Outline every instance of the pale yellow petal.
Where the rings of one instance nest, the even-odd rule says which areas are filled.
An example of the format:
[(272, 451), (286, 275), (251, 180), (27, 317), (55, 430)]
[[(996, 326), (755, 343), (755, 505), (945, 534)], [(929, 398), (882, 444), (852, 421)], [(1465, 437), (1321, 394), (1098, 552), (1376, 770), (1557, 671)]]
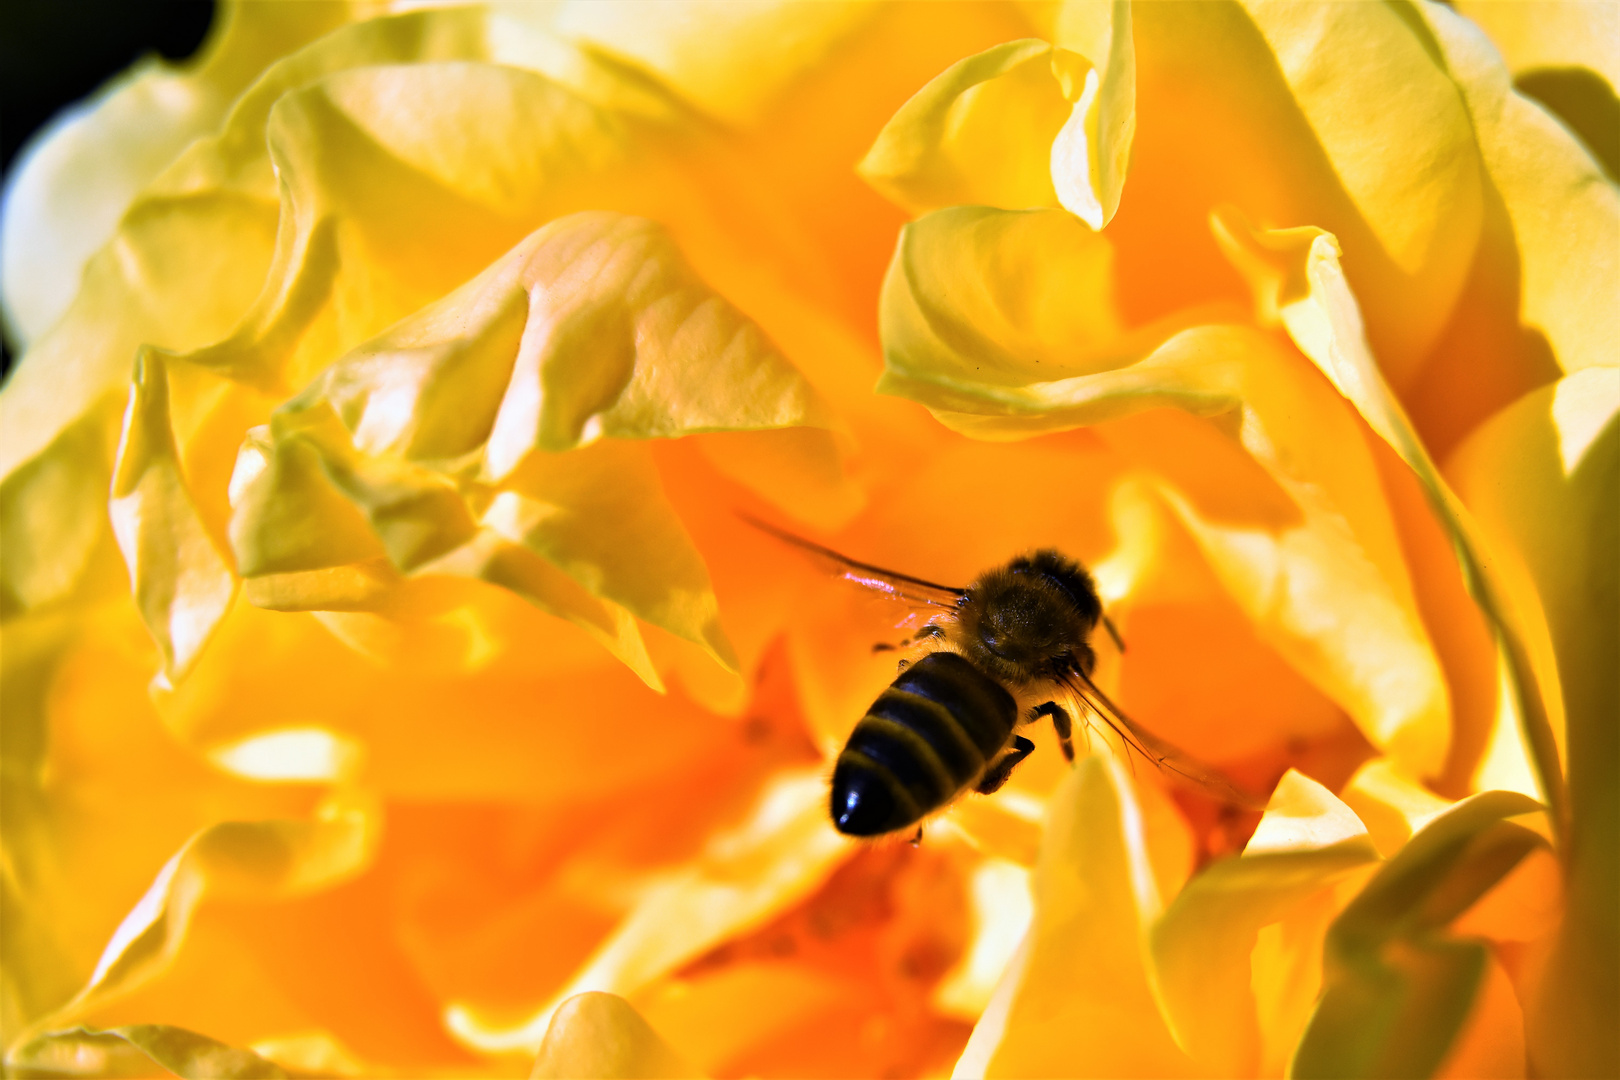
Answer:
[(980, 382), (1012, 386), (1088, 373), (1113, 367), (1140, 342), (1122, 340), (1122, 325), (1110, 299), (1112, 251), (1108, 241), (1059, 210), (1007, 213), (984, 207), (957, 207), (924, 216), (903, 229), (889, 274), (881, 314), (888, 371), (927, 370), (929, 379), (949, 384)]
[(1620, 339), (1620, 308), (1613, 299), (1620, 291), (1620, 188), (1607, 179), (1579, 141), (1547, 113), (1511, 89), (1509, 72), (1485, 35), (1466, 19), (1441, 5), (1419, 9), (1465, 101), (1475, 130), (1486, 175), (1505, 205), (1517, 245), (1521, 271), (1520, 321), (1544, 334), (1560, 367), (1567, 372), (1595, 365), (1614, 366), (1620, 362), (1614, 343)]
[(1333, 923), (1326, 940), (1323, 993), (1291, 1063), (1292, 1076), (1431, 1075), (1457, 1043), (1485, 976), (1490, 955), (1484, 943), (1448, 934), (1447, 927), (1529, 853), (1546, 844), (1542, 837), (1507, 818), (1537, 810), (1539, 805), (1517, 792), (1489, 792), (1461, 801), (1432, 819), (1382, 868)]
[(1567, 858), (1568, 907), (1541, 1000), (1528, 1006), (1531, 1060), (1542, 1071), (1601, 1071), (1616, 1060), (1616, 1042), (1602, 1014), (1617, 991), (1613, 969), (1596, 961), (1615, 939), (1613, 911), (1620, 888), (1614, 802), (1620, 783), (1615, 764), (1620, 758), (1613, 720), (1617, 706), (1613, 664), (1619, 607), (1614, 572), (1620, 485), (1620, 374), (1606, 368), (1575, 373), (1520, 400), (1484, 425), (1448, 460), (1446, 472), (1487, 537), (1522, 563), (1544, 605), (1554, 645), (1568, 726), (1569, 824)]
[(209, 37), (195, 59), (176, 66), (148, 56), (53, 121), (27, 148), (8, 176), (0, 226), (0, 298), (13, 347), (22, 352), (65, 312), (78, 289), (84, 264), (112, 235), (122, 215), (139, 193), (191, 140), (210, 133), (224, 117), (233, 100), (265, 66), (356, 16), (361, 5), (337, 3), (282, 5), (222, 3)]
[(127, 587), (127, 575), (109, 575), (107, 555), (112, 555), (114, 567), (120, 562), (101, 502), (109, 485), (116, 434), (107, 422), (111, 409), (102, 408), (99, 415), (83, 418), (58, 433), (42, 451), (10, 472), (0, 483), (0, 544), (7, 554), (0, 562), (0, 604), (7, 618), (77, 595), (105, 596)]
[[(225, 337), (252, 308), (275, 256), (278, 223), (277, 186), (265, 139), (266, 116), (289, 88), (352, 64), (395, 62), (480, 49), (478, 16), (463, 12), (436, 12), (367, 22), (337, 31), (276, 64), (243, 96), (218, 134), (199, 139), (129, 206), (112, 238), (88, 262), (71, 307), (20, 359), (0, 396), (0, 519), (11, 520), (42, 513), (11, 502), (45, 497), (42, 481), (60, 486), (75, 474), (87, 485), (108, 485), (120, 409), (137, 349), (144, 343), (173, 352), (194, 350)], [(34, 560), (7, 561), (6, 572), (15, 579), (11, 591), (33, 603), (60, 598), (91, 571), (95, 548), (109, 535), (104, 510), (87, 498), (57, 499), (50, 513), (56, 540)], [(188, 452), (191, 432), (182, 431), (176, 440)], [(406, 311), (381, 312), (386, 323)], [(177, 402), (176, 418), (191, 412)], [(63, 440), (80, 441), (70, 453)]]
[(666, 438), (712, 430), (744, 430), (807, 425), (827, 426), (829, 419), (813, 390), (749, 319), (712, 291), (691, 271), (666, 233), (645, 220), (612, 214), (581, 214), (561, 219), (532, 236), (520, 249), (518, 279), (530, 296), (529, 319), (509, 386), (489, 437), (486, 461), (492, 477), (502, 479), (532, 447), (557, 452), (600, 438)]
[(955, 1076), (1195, 1075), (1199, 1069), (1177, 1047), (1155, 1001), (1145, 960), (1144, 935), (1163, 904), (1151, 864), (1150, 847), (1153, 843), (1131, 784), (1119, 767), (1104, 757), (1092, 756), (1077, 764), (1057, 790), (1035, 880), (1035, 916), (1027, 938), (1008, 968), (957, 1065)]
[[(1123, 424), (1108, 436), (1164, 474), (1166, 495), (1227, 590), (1271, 646), (1327, 695), (1342, 704), (1375, 745), (1392, 748), (1425, 775), (1440, 770), (1449, 740), (1447, 686), (1423, 626), (1374, 459), (1354, 416), (1298, 355), (1266, 333), (1235, 325), (1213, 325), (1112, 337), (1081, 320), (1050, 318), (1042, 298), (1057, 295), (1090, 260), (1072, 256), (1102, 238), (1037, 234), (1020, 226), (1041, 215), (961, 209), (938, 212), (907, 227), (883, 294), (886, 368), (878, 389), (920, 401), (948, 426), (979, 438), (1010, 439), (1112, 421), (1168, 405), (1216, 421), (1210, 448), (1188, 455), (1187, 438), (1131, 437), (1138, 426)], [(1210, 455), (1234, 444), (1233, 469), (1258, 467), (1268, 498), (1234, 507), (1225, 475), (1205, 472)], [(952, 297), (995, 314), (982, 337), (954, 326)], [(991, 288), (998, 268), (1021, 267), (1016, 290)], [(1041, 364), (1031, 338), (1059, 357), (1061, 343), (1073, 349), (1063, 363)], [(914, 235), (928, 237), (941, 236), (919, 249), (929, 257), (910, 259)], [(1072, 254), (1062, 262), (1045, 255), (1051, 248)]]
[[(541, 229), (470, 282), (341, 359), (274, 416), (268, 435), (252, 436), (237, 460), (231, 536), (252, 597), (284, 610), (382, 601), (388, 576), (361, 569), (383, 557), (398, 572), (470, 574), (493, 582), (512, 582), (547, 610), (562, 611), (602, 638), (653, 685), (661, 685), (632, 626), (611, 613), (624, 610), (703, 647), (724, 666), (735, 666), (704, 564), (666, 498), (648, 450), (624, 441), (726, 431), (776, 430), (829, 424), (830, 414), (814, 390), (753, 323), (697, 280), (665, 233), (642, 219), (598, 212), (562, 218)], [(568, 596), (516, 550), (500, 551), (499, 539), (539, 556), (591, 594)]]
[(1343, 241), (1379, 361), (1397, 386), (1415, 376), (1466, 280), (1480, 228), (1482, 193), (1474, 135), (1456, 87), (1397, 9), (1377, 4), (1142, 4), (1131, 9), (1137, 76), (1131, 179), (1108, 233), (1118, 249), (1121, 304), (1135, 321), (1164, 317), (1186, 306), (1232, 297), (1235, 283), (1214, 247), (1199, 235), (1211, 207), (1231, 202), (1271, 229), (1312, 223), (1331, 230)]
[[(979, 204), (1014, 209), (1060, 205), (1053, 184), (1051, 147), (1070, 111), (1055, 73), (1053, 46), (1036, 38), (1008, 42), (957, 62), (918, 91), (885, 126), (858, 167), (862, 176), (885, 196), (916, 214), (958, 204)], [(1083, 59), (1070, 57), (1083, 68)]]
[(94, 1014), (98, 1008), (161, 976), (172, 966), (187, 940), (187, 932), (199, 905), (209, 900), (247, 899), (264, 900), (296, 896), (329, 887), (361, 871), (370, 862), (380, 833), (376, 806), (357, 794), (333, 794), (310, 820), (222, 821), (197, 832), (166, 864), (108, 941), (93, 974), (74, 999), (32, 1025), (35, 1031), (48, 1030)]
[[(1051, 146), (1052, 181), (1061, 204), (1094, 229), (1103, 229), (1112, 219), (1120, 206), (1136, 127), (1136, 63), (1130, 0), (1116, 0), (1110, 5), (1086, 2), (1064, 4), (1054, 26), (1054, 72), (1064, 84), (1065, 98), (1073, 103), (1071, 113)], [(1089, 64), (1074, 64), (1062, 51), (1070, 50)]]
[[(542, 610), (579, 625), (653, 689), (662, 692), (665, 685), (653, 663), (635, 617), (626, 608), (592, 594), (580, 582), (518, 540), (510, 538), (497, 529), (484, 524), (476, 535), (454, 550), (422, 567), (423, 573), (476, 578), (511, 591)], [(301, 605), (312, 608), (333, 606), (327, 595), (303, 600)], [(704, 606), (701, 598), (695, 604), (701, 610)]]
[(656, 74), (689, 101), (717, 118), (740, 125), (757, 121), (782, 93), (878, 12), (870, 2), (821, 3), (816, 0), (782, 0), (746, 5), (720, 0), (642, 0), (628, 4), (569, 3), (557, 16), (554, 25), (560, 34), (598, 45)]
[(1358, 769), (1342, 793), (1343, 800), (1365, 824), (1381, 856), (1390, 857), (1431, 820), (1452, 804), (1430, 791), (1416, 780), (1403, 773), (1396, 762), (1380, 758), (1368, 762)]
[(1255, 998), (1251, 990), (1251, 960), (1261, 928), (1286, 918), (1321, 892), (1377, 859), (1364, 827), (1352, 811), (1320, 785), (1291, 769), (1278, 784), (1265, 814), (1242, 856), (1214, 863), (1192, 879), (1153, 926), (1150, 939), (1156, 990), (1179, 1046), (1213, 1075), (1249, 1075), (1261, 1065), (1262, 1039)]
[(55, 1076), (110, 1076), (177, 1075), (188, 1080), (271, 1078), (281, 1080), (289, 1075), (283, 1068), (251, 1051), (233, 1047), (189, 1030), (166, 1025), (140, 1024), (101, 1030), (83, 1027), (47, 1034), (7, 1051), (6, 1062), (10, 1068), (29, 1073), (37, 1072)]
[[(1421, 484), (1436, 519), (1452, 540), (1467, 588), (1490, 625), (1506, 684), (1498, 704), (1497, 727), (1516, 726), (1541, 793), (1553, 809), (1556, 823), (1564, 820), (1564, 782), (1560, 760), (1563, 720), (1552, 647), (1541, 621), (1540, 603), (1534, 591), (1494, 555), (1441, 475), (1382, 375), (1367, 344), (1356, 296), (1351, 292), (1340, 265), (1338, 245), (1331, 235), (1309, 228), (1274, 231), (1255, 231), (1233, 211), (1221, 210), (1211, 219), (1218, 239), (1255, 291), (1261, 321), (1280, 320), (1292, 339), (1410, 469)], [(1432, 770), (1416, 767), (1418, 775), (1430, 775)]]
[(655, 1032), (627, 1001), (617, 995), (590, 991), (575, 996), (562, 1003), (554, 1014), (529, 1075), (536, 1080), (599, 1077), (605, 1080), (657, 1080), (700, 1076), (694, 1069)]
[(536, 456), (510, 477), (506, 489), (495, 497), (482, 519), (485, 526), (537, 554), (584, 586), (591, 594), (620, 605), (645, 620), (704, 647), (721, 663), (734, 669), (737, 660), (720, 624), (718, 606), (704, 562), (661, 490), (658, 474), (645, 448), (614, 441), (559, 455)]
[(236, 576), (196, 511), (179, 464), (170, 425), (168, 381), (165, 362), (156, 351), (146, 350), (137, 361), (123, 433), (114, 470), (109, 511), (113, 527), (128, 566), (135, 600), (164, 657), (164, 675), (172, 681), (186, 673), (236, 596)]
[(1612, 89), (1620, 87), (1620, 12), (1613, 4), (1591, 0), (1460, 0), (1455, 9), (1484, 29), (1515, 75), (1531, 70), (1583, 66), (1603, 76)]

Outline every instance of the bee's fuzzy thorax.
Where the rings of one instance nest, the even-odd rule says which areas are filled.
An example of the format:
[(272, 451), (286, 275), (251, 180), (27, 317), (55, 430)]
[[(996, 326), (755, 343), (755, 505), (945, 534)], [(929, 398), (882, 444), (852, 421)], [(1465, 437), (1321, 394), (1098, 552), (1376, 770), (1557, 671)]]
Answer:
[(1040, 551), (980, 575), (967, 590), (950, 637), (967, 659), (999, 680), (1020, 687), (1053, 678), (1058, 663), (1084, 649), (1101, 613), (1094, 585), (1081, 567), (1053, 551)]

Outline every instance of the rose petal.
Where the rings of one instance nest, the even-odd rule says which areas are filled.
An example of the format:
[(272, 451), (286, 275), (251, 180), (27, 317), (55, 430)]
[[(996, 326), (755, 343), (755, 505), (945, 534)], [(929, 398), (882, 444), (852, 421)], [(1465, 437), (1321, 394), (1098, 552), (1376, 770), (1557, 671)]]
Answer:
[(756, 121), (792, 83), (826, 60), (827, 54), (876, 15), (875, 5), (780, 2), (741, 6), (718, 0), (683, 0), (673, 3), (645, 1), (607, 9), (591, 3), (571, 3), (557, 16), (556, 27), (561, 34), (595, 43), (651, 71), (693, 103), (722, 120), (745, 125)]
[[(130, 204), (112, 240), (89, 260), (70, 310), (23, 355), (0, 397), (0, 521), (17, 523), (32, 512), (15, 502), (59, 495), (63, 483), (108, 486), (119, 408), (137, 350), (143, 343), (182, 353), (226, 336), (254, 304), (277, 246), (277, 182), (266, 150), (265, 123), (272, 106), (289, 88), (349, 65), (425, 59), (446, 51), (464, 54), (477, 44), (477, 13), (435, 12), (367, 22), (333, 33), (273, 65), (237, 105), (218, 134), (200, 139)], [(12, 594), (30, 605), (62, 596), (90, 570), (96, 546), (107, 533), (104, 512), (92, 499), (52, 498), (55, 540), (33, 560), (7, 558), (5, 570)], [(20, 531), (7, 550), (28, 549)]]
[(1436, 817), (1390, 860), (1335, 921), (1327, 938), (1324, 991), (1294, 1058), (1292, 1071), (1299, 1076), (1431, 1074), (1455, 1044), (1486, 972), (1488, 955), (1484, 945), (1447, 934), (1444, 928), (1544, 841), (1540, 836), (1503, 818), (1536, 810), (1538, 805), (1521, 794), (1497, 791), (1470, 797)]
[(944, 1012), (975, 1022), (986, 1008), (1000, 979), (1025, 936), (1033, 916), (1030, 875), (1025, 865), (993, 857), (982, 860), (971, 873), (969, 888), (974, 919), (972, 940), (957, 966), (939, 981), (931, 997), (934, 1006)]
[[(597, 212), (560, 219), (540, 230), (477, 278), (329, 368), (305, 393), (276, 413), (268, 442), (252, 440), (238, 464), (232, 537), (244, 575), (283, 579), (276, 596), (257, 586), (250, 593), (283, 607), (322, 601), (286, 597), (294, 573), (303, 587), (318, 587), (308, 572), (365, 564), (383, 554), (399, 572), (468, 572), (492, 581), (526, 579), (525, 593), (598, 634), (656, 686), (639, 641), (602, 609), (545, 586), (477, 527), (544, 559), (600, 598), (702, 646), (728, 668), (737, 662), (721, 629), (707, 572), (667, 501), (647, 452), (616, 440), (826, 424), (826, 408), (795, 368), (771, 348), (754, 325), (701, 284), (662, 231), (639, 219)], [(599, 349), (616, 338), (619, 364), (603, 366)], [(482, 455), (487, 476), (470, 475), (464, 462)], [(475, 523), (469, 498), (484, 508)], [(616, 442), (583, 448), (605, 435)]]
[[(1062, 48), (1054, 52), (1054, 72), (1064, 84), (1064, 96), (1074, 104), (1070, 115), (1051, 147), (1052, 180), (1061, 204), (1097, 231), (1111, 222), (1121, 202), (1136, 126), (1136, 62), (1130, 2), (1117, 0), (1107, 8), (1099, 3), (1063, 4), (1054, 27), (1054, 41)], [(1084, 72), (1063, 53), (1065, 49), (1090, 62), (1090, 70)]]
[(357, 1059), (335, 1038), (327, 1032), (316, 1030), (258, 1040), (250, 1047), (254, 1052), (293, 1074), (312, 1074), (331, 1077), (357, 1077), (366, 1075), (368, 1067)]
[(1136, 1072), (1165, 1076), (1196, 1074), (1198, 1067), (1177, 1048), (1153, 998), (1145, 962), (1143, 935), (1160, 908), (1160, 894), (1149, 856), (1157, 837), (1147, 832), (1131, 783), (1109, 759), (1094, 755), (1077, 764), (1056, 793), (1035, 881), (1035, 915), (1028, 937), (1012, 961), (955, 1069), (955, 1076), (1108, 1075)]
[(1447, 1080), (1493, 1076), (1520, 1076), (1526, 1073), (1524, 1012), (1508, 974), (1495, 954), (1487, 954), (1485, 968), (1478, 993), (1451, 1050), (1433, 1075)]
[(359, 872), (370, 860), (378, 834), (377, 812), (362, 798), (340, 795), (331, 797), (311, 821), (224, 821), (197, 832), (164, 866), (149, 889), (114, 933), (91, 977), (74, 999), (34, 1026), (42, 1031), (92, 1015), (131, 991), (160, 977), (176, 962), (199, 904), (208, 899), (254, 898), (259, 900), (292, 897), (326, 888)]
[(1053, 46), (1035, 38), (1004, 43), (955, 63), (916, 93), (885, 126), (858, 167), (862, 176), (888, 198), (912, 212), (921, 213), (957, 204), (980, 204), (1012, 209), (1059, 206), (1048, 149), (1063, 126), (1069, 109), (1055, 74)]
[(180, 66), (147, 57), (59, 117), (33, 140), (7, 178), (4, 208), (0, 212), (0, 290), (7, 326), (19, 353), (51, 327), (67, 309), (79, 287), (83, 266), (111, 235), (136, 195), (192, 140), (212, 132), (234, 100), (268, 63), (318, 38), (358, 13), (352, 4), (291, 5), (224, 4), (198, 57)]
[[(1262, 1045), (1251, 981), (1251, 961), (1261, 928), (1282, 919), (1377, 856), (1356, 816), (1319, 784), (1290, 769), (1279, 784), (1264, 817), (1242, 856), (1213, 863), (1190, 881), (1154, 925), (1150, 938), (1156, 989), (1179, 1046), (1204, 1067), (1217, 1075), (1247, 1075), (1258, 1070)], [(1320, 948), (1319, 943), (1300, 942), (1295, 948)]]
[(1452, 805), (1449, 801), (1434, 794), (1417, 781), (1404, 774), (1398, 764), (1387, 759), (1375, 759), (1359, 768), (1342, 793), (1344, 801), (1366, 825), (1380, 855), (1390, 858), (1430, 821)]
[(14, 800), (7, 814), (6, 852), (24, 886), (7, 897), (8, 914), (1, 922), (8, 942), (21, 937), (15, 967), (22, 1021), (31, 1022), (59, 1006), (88, 980), (110, 935), (151, 883), (154, 874), (193, 834), (220, 820), (307, 820), (319, 793), (306, 785), (265, 785), (244, 782), (208, 766), (202, 757), (176, 741), (152, 709), (148, 686), (161, 661), (134, 608), (133, 603), (100, 608), (95, 622), (29, 617), (6, 624), (4, 734)]
[(1561, 822), (1564, 817), (1564, 783), (1559, 761), (1560, 720), (1551, 645), (1538, 623), (1539, 605), (1535, 592), (1496, 560), (1481, 556), (1482, 540), (1442, 477), (1378, 369), (1363, 334), (1359, 307), (1342, 274), (1337, 243), (1332, 236), (1315, 229), (1256, 231), (1230, 212), (1220, 211), (1211, 219), (1218, 236), (1238, 267), (1251, 279), (1262, 319), (1273, 310), (1294, 341), (1409, 468), (1422, 486), (1435, 518), (1451, 539), (1467, 588), (1492, 629), (1507, 691), (1499, 696), (1497, 727), (1517, 726), (1541, 792)]
[(1503, 2), (1499, 0), (1460, 0), (1456, 10), (1484, 29), (1515, 75), (1536, 69), (1583, 66), (1603, 76), (1612, 88), (1620, 87), (1620, 15), (1608, 5), (1572, 0), (1534, 0), (1530, 2)]
[(554, 1014), (529, 1075), (533, 1078), (601, 1077), (627, 1080), (696, 1077), (700, 1075), (652, 1029), (628, 1002), (614, 994), (590, 992), (577, 995), (562, 1003)]
[(655, 470), (644, 448), (614, 443), (580, 450), (549, 461), (536, 457), (510, 481), (512, 488), (495, 497), (484, 517), (485, 525), (564, 571), (590, 591), (683, 638), (700, 644), (719, 662), (734, 671), (737, 659), (719, 621), (718, 607), (704, 564), (662, 493)]
[(984, 207), (958, 207), (927, 215), (903, 228), (883, 296), (882, 319), (886, 364), (891, 371), (926, 371), (931, 380), (950, 383), (985, 382), (1005, 386), (1047, 381), (1110, 368), (1138, 342), (1121, 343), (1121, 325), (1110, 298), (1112, 253), (1109, 243), (1060, 210), (1008, 213)]
[[(410, 587), (392, 603), (375, 612), (268, 613), (239, 601), (187, 681), (156, 698), (168, 740), (193, 748), (193, 757), (211, 756), (249, 739), (292, 728), (316, 727), (364, 748), (364, 779), (384, 795), (404, 802), (488, 800), (519, 805), (611, 802), (671, 774), (688, 775), (720, 760), (742, 739), (735, 726), (676, 695), (662, 698), (585, 634), (507, 591), (481, 582), (440, 578), (426, 595)], [(603, 717), (608, 717), (617, 748), (605, 753)]]
[(1569, 829), (1567, 855), (1568, 910), (1541, 1000), (1527, 1007), (1531, 1025), (1530, 1054), (1538, 1069), (1603, 1070), (1615, 1059), (1615, 1041), (1599, 1018), (1618, 993), (1613, 967), (1594, 959), (1615, 935), (1613, 916), (1620, 879), (1614, 807), (1620, 784), (1615, 765), (1620, 756), (1612, 720), (1617, 707), (1612, 659), (1619, 602), (1612, 569), (1619, 514), (1614, 496), (1620, 452), (1620, 375), (1610, 369), (1588, 369), (1528, 395), (1480, 427), (1447, 463), (1447, 474), (1495, 547), (1520, 559), (1545, 608), (1556, 656), (1568, 727)]
[(1606, 179), (1583, 146), (1564, 127), (1511, 88), (1509, 74), (1488, 39), (1465, 18), (1449, 10), (1423, 8), (1421, 14), (1467, 106), (1477, 138), (1486, 175), (1506, 207), (1516, 241), (1521, 270), (1520, 321), (1543, 332), (1564, 372), (1614, 363), (1613, 342), (1620, 338), (1620, 311), (1612, 301), (1620, 286), (1620, 189)]
[(109, 515), (128, 567), (135, 600), (163, 655), (163, 675), (171, 681), (187, 673), (235, 597), (236, 576), (203, 523), (189, 495), (171, 433), (166, 363), (156, 351), (146, 350), (138, 357), (124, 428), (113, 473)]
[[(424, 568), (425, 572), (475, 578), (511, 591), (547, 613), (563, 618), (582, 628), (635, 673), (648, 687), (663, 693), (664, 683), (653, 663), (635, 617), (625, 607), (594, 596), (552, 562), (495, 528), (483, 527), (471, 540)], [(328, 606), (324, 599), (311, 606)], [(702, 624), (706, 629), (713, 624), (711, 619)]]
[(824, 781), (818, 772), (810, 775), (783, 774), (765, 793), (748, 821), (733, 832), (715, 837), (701, 857), (664, 884), (649, 891), (552, 1002), (520, 1022), (497, 1022), (461, 1003), (450, 1004), (444, 1022), (460, 1041), (486, 1053), (539, 1045), (559, 1004), (575, 994), (597, 989), (630, 995), (730, 935), (758, 924), (817, 887), (834, 864), (849, 853), (848, 845), (832, 828), (826, 812)]
[(1101, 587), (1107, 582), (1109, 615), (1128, 646), (1119, 663), (1118, 700), (1134, 719), (1205, 764), (1222, 765), (1276, 754), (1278, 746), (1314, 742), (1351, 727), (1342, 707), (1297, 669), (1268, 639), (1218, 576), (1192, 530), (1178, 518), (1176, 491), (1166, 483), (1193, 490), (1220, 515), (1235, 508), (1244, 517), (1283, 498), (1262, 471), (1211, 424), (1167, 410), (1160, 410), (1093, 428), (1128, 457), (1172, 473), (1168, 482), (1139, 475), (1118, 485), (1108, 498), (1118, 546), (1092, 569)]
[[(1480, 227), (1481, 187), (1473, 131), (1456, 89), (1417, 33), (1393, 9), (1357, 4), (1296, 5), (1261, 3), (1178, 6), (1146, 5), (1132, 9), (1138, 93), (1130, 188), (1108, 232), (1119, 254), (1119, 303), (1133, 322), (1166, 316), (1180, 308), (1236, 295), (1229, 271), (1199, 233), (1211, 208), (1231, 201), (1270, 228), (1312, 224), (1333, 230), (1344, 243), (1380, 363), (1399, 386), (1416, 373), (1463, 284)], [(1389, 103), (1370, 111), (1366, 101)]]
[[(1160, 341), (1149, 335), (1109, 343), (1113, 352), (1085, 358), (1082, 375), (1037, 375), (1035, 365), (1004, 364), (993, 349), (967, 339), (960, 353), (933, 345), (962, 336), (912, 317), (922, 306), (916, 296), (975, 295), (1009, 258), (1006, 249), (976, 259), (981, 247), (963, 242), (964, 256), (915, 263), (898, 257), (884, 291), (886, 370), (878, 389), (920, 401), (948, 426), (982, 438), (1016, 438), (1106, 421), (1169, 405), (1206, 418), (1235, 409), (1217, 446), (1234, 441), (1262, 471), (1266, 499), (1233, 507), (1227, 493), (1229, 471), (1205, 470), (1206, 455), (1156, 436), (1129, 441), (1131, 455), (1152, 462), (1168, 478), (1167, 495), (1227, 590), (1274, 648), (1352, 716), (1375, 744), (1394, 748), (1424, 773), (1437, 771), (1447, 751), (1447, 688), (1419, 616), (1388, 507), (1380, 498), (1376, 467), (1355, 420), (1300, 358), (1263, 333), (1236, 326), (1200, 326)], [(993, 211), (943, 211), (908, 226), (900, 248), (906, 251), (912, 231), (958, 233), (985, 219), (1004, 231), (1007, 249), (1020, 253), (1034, 242), (1013, 226), (1023, 215)], [(1008, 304), (991, 345), (998, 351), (1014, 329), (1028, 334), (1033, 315)], [(1041, 295), (1048, 260), (1032, 260), (1021, 294)]]
[(706, 431), (830, 425), (828, 414), (799, 372), (773, 348), (756, 326), (694, 275), (664, 231), (646, 220), (602, 213), (576, 215), (553, 222), (520, 246), (518, 281), (530, 293), (529, 320), (510, 383), (490, 433), (486, 461), (493, 478), (502, 479), (531, 447), (556, 452), (600, 438), (667, 438)]
[(110, 1076), (141, 1075), (153, 1064), (188, 1080), (284, 1078), (289, 1074), (277, 1065), (252, 1052), (227, 1045), (192, 1031), (166, 1025), (142, 1024), (101, 1030), (83, 1027), (41, 1036), (6, 1053), (8, 1068), (59, 1075)]
[[(848, 973), (827, 971), (823, 965), (789, 959), (740, 960), (696, 976), (664, 980), (636, 996), (644, 1012), (681, 1043), (707, 1074), (736, 1073), (738, 1061), (755, 1062), (776, 1052), (792, 1061), (806, 1033), (820, 1031), (823, 1050), (838, 1047), (840, 1041), (827, 1039), (825, 1034), (854, 1007), (876, 1010), (882, 1004), (877, 995)], [(762, 1070), (748, 1070), (753, 1075), (769, 1075)]]

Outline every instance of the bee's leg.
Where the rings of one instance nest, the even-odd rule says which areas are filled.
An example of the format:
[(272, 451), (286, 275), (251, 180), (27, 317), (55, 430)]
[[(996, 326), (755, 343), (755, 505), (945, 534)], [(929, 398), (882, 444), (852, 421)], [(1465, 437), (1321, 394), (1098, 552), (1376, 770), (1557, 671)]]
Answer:
[(1030, 716), (1031, 722), (1039, 719), (1050, 716), (1066, 761), (1072, 762), (1074, 758), (1071, 720), (1067, 712), (1055, 702), (1049, 701), (1032, 709)]
[(944, 636), (944, 629), (934, 624), (928, 624), (919, 629), (916, 633), (896, 644), (880, 642), (873, 645), (871, 650), (874, 654), (883, 652), (894, 651), (927, 638), (935, 638)]
[(914, 848), (920, 846), (923, 834), (923, 827), (919, 825), (915, 833), (910, 840), (910, 843)]
[(1014, 768), (1035, 749), (1034, 743), (1022, 736), (1014, 736), (1013, 746), (991, 765), (978, 785), (976, 790), (984, 794), (990, 794), (996, 791), (1006, 783)]

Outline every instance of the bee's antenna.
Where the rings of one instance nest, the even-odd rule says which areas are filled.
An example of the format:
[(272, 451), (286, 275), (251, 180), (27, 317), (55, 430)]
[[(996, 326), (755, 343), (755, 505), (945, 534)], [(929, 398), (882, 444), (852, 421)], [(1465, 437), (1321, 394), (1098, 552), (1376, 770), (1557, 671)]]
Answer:
[(1106, 613), (1101, 616), (1101, 620), (1107, 632), (1114, 643), (1118, 651), (1122, 654), (1126, 652), (1126, 646), (1119, 632), (1114, 624)]

